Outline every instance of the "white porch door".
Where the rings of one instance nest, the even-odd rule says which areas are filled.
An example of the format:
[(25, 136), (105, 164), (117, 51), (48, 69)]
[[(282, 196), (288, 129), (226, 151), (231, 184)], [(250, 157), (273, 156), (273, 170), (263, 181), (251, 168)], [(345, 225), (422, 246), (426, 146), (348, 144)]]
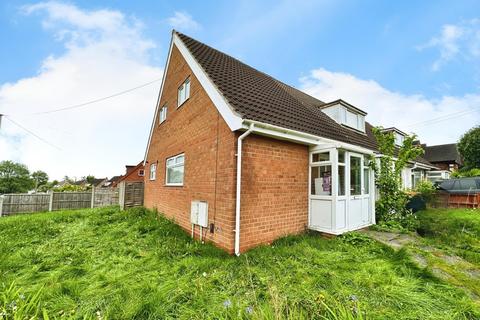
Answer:
[(346, 183), (347, 187), (347, 199), (348, 203), (347, 208), (348, 208), (347, 213), (348, 229), (353, 230), (366, 225), (370, 224), (371, 219), (370, 218), (370, 172), (369, 167), (365, 165), (364, 156), (360, 154), (350, 153), (348, 154), (347, 179)]

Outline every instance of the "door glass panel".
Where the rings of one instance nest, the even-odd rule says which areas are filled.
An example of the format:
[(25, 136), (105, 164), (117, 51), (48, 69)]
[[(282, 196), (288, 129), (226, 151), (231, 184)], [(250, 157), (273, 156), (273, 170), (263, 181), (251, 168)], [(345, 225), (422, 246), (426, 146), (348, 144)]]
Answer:
[(361, 158), (353, 156), (351, 156), (350, 159), (350, 194), (353, 195), (360, 195), (361, 193)]
[(326, 165), (322, 166), (311, 167), (311, 195), (331, 195), (331, 187), (332, 183), (331, 170), (331, 165)]
[(345, 166), (341, 165), (339, 165), (338, 168), (338, 195), (341, 196), (345, 195)]
[(370, 180), (369, 172), (370, 174), (369, 168), (364, 168), (364, 190), (365, 190), (364, 194), (369, 194), (369, 190), (370, 184), (369, 186)]

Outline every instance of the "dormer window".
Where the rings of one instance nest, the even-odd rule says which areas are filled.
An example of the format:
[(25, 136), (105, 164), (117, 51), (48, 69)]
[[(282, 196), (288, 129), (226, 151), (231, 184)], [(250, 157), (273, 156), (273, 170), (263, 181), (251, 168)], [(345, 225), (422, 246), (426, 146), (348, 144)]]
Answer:
[(342, 100), (337, 100), (332, 102), (328, 103), (322, 107), (322, 111), (329, 116), (338, 123), (345, 126), (358, 131), (365, 132), (365, 117), (367, 113), (360, 109)]
[(395, 144), (395, 145), (399, 147), (402, 146), (405, 139), (405, 137), (407, 134), (394, 127), (390, 127), (392, 128), (387, 128), (382, 131), (385, 132), (392, 132), (394, 136)]

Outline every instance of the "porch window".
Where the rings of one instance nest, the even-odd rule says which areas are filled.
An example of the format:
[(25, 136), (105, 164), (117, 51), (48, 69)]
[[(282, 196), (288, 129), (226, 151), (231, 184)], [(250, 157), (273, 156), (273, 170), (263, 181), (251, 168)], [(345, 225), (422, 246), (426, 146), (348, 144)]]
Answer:
[(346, 192), (345, 187), (345, 151), (341, 150), (338, 150), (338, 195), (341, 196), (345, 196)]
[(361, 171), (361, 158), (359, 157), (351, 156), (350, 159), (350, 194), (353, 195), (361, 195), (361, 190), (362, 186), (361, 179), (362, 172)]
[(331, 165), (322, 165), (316, 166), (311, 168), (311, 195), (323, 195), (332, 196), (332, 176)]
[(370, 161), (366, 159), (364, 161), (364, 170), (363, 168), (364, 176), (364, 194), (368, 195), (370, 192), (370, 166), (369, 168)]

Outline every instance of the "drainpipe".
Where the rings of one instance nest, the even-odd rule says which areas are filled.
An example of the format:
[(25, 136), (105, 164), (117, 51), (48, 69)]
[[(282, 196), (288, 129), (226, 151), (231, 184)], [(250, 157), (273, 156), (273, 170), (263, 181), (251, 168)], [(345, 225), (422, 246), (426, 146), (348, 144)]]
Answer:
[(248, 130), (238, 137), (237, 146), (237, 165), (236, 188), (236, 196), (235, 219), (235, 253), (238, 257), (240, 254), (240, 219), (241, 197), (241, 179), (242, 157), (242, 143), (243, 139), (249, 135), (253, 131), (254, 125), (252, 122)]

